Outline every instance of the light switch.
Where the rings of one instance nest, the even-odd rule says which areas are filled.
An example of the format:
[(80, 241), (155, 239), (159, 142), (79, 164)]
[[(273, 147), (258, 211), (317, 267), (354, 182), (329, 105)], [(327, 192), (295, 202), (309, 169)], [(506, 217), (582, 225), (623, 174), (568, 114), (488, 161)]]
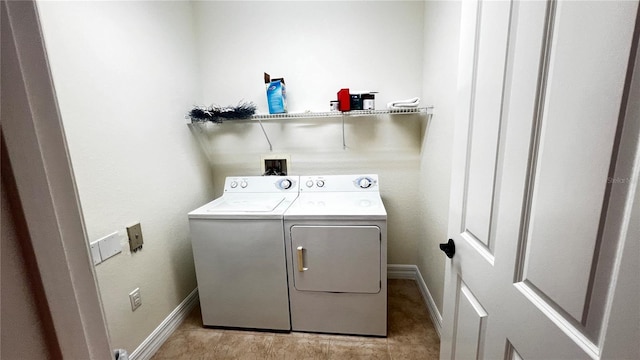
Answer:
[(122, 251), (119, 239), (118, 238), (118, 234), (119, 233), (115, 232), (97, 241), (99, 245), (100, 254), (103, 261), (121, 252)]
[(99, 248), (99, 241), (95, 241), (95, 242), (90, 243), (90, 249), (94, 265), (100, 264), (102, 261)]

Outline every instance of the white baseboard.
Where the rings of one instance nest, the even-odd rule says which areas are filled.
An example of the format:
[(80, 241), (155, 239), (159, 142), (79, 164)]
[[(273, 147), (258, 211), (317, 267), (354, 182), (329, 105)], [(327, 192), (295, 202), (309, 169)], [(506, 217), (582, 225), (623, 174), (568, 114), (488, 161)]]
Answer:
[(416, 281), (431, 318), (433, 324), (440, 338), (442, 327), (442, 315), (438, 310), (434, 300), (423, 278), (416, 265), (388, 264), (387, 267), (387, 279), (411, 279)]
[(392, 279), (407, 279), (416, 280), (417, 266), (415, 265), (390, 264), (389, 264), (387, 267), (387, 278)]
[(199, 300), (198, 293), (198, 289), (196, 288), (176, 307), (154, 331), (142, 342), (138, 348), (129, 355), (129, 360), (149, 360), (187, 317), (190, 313), (194, 306), (198, 304)]

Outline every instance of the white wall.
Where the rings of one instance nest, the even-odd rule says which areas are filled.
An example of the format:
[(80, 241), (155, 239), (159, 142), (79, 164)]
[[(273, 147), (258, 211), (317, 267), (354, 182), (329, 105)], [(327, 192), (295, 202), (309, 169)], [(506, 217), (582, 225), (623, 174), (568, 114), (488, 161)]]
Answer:
[[(199, 40), (201, 78), (203, 86), (202, 104), (232, 105), (242, 100), (255, 102), (262, 113), (267, 113), (263, 72), (285, 78), (290, 112), (327, 111), (338, 90), (344, 88), (379, 91), (376, 100), (377, 108), (384, 109), (388, 101), (420, 96), (422, 87), (423, 35), (423, 3), (414, 1), (377, 2), (370, 1), (310, 2), (227, 2), (195, 2)], [(416, 241), (419, 237), (417, 193), (420, 150), (422, 143), (421, 118), (416, 116), (351, 118), (346, 121), (346, 150), (342, 146), (341, 119), (284, 120), (265, 123), (265, 129), (273, 142), (274, 152), (291, 155), (291, 175), (320, 174), (379, 173), (382, 194), (388, 213), (389, 263), (416, 264)], [(258, 125), (251, 123), (193, 126), (210, 158), (215, 174), (215, 191), (221, 192), (224, 177), (230, 175), (260, 175), (260, 155), (270, 154), (268, 146)]]
[(341, 1), (337, 2), (315, 1), (237, 1), (195, 2), (198, 24), (199, 46), (201, 53), (201, 72), (203, 83), (203, 100), (205, 104), (214, 103), (221, 105), (235, 104), (242, 99), (254, 101), (261, 112), (268, 113), (262, 72), (268, 72), (274, 77), (285, 77), (290, 112), (315, 111), (329, 111), (329, 100), (335, 100), (337, 91), (345, 86), (353, 90), (378, 90), (377, 104), (384, 109), (385, 102), (419, 95), (422, 66), (422, 3), (414, 1)]
[[(42, 26), (89, 239), (93, 241), (118, 230), (124, 252), (96, 266), (96, 271), (113, 347), (133, 351), (196, 286), (186, 212), (213, 198), (211, 171), (193, 135), (185, 124), (183, 116), (199, 95), (195, 40), (192, 24), (191, 4), (187, 2), (43, 2), (39, 3)], [(135, 254), (128, 251), (125, 226), (141, 222), (145, 242), (143, 250)], [(127, 293), (140, 286), (143, 305), (132, 313)]]
[(457, 71), (458, 48), (459, 44), (460, 2), (440, 1), (426, 1), (424, 12), (424, 50), (423, 97), (437, 106), (432, 120), (428, 125), (424, 139), (420, 167), (420, 231), (421, 237), (417, 247), (418, 253), (417, 264), (440, 312), (443, 308), (444, 275), (445, 255), (438, 249), (438, 244), (446, 242), (447, 236), (451, 168), (452, 144), (456, 103)]

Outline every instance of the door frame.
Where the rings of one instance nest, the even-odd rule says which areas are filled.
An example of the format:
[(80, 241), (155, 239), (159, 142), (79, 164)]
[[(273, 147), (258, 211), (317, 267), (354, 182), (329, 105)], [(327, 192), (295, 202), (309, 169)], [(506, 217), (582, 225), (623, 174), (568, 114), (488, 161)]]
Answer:
[(11, 46), (18, 57), (19, 74), (3, 74), (3, 78), (16, 78), (22, 81), (3, 81), (3, 104), (12, 104), (2, 108), (2, 134), (15, 180), (36, 263), (55, 332), (56, 340), (64, 357), (78, 359), (112, 359), (111, 345), (93, 265), (90, 256), (85, 226), (52, 79), (50, 74), (46, 50), (41, 31), (36, 2), (31, 1), (1, 1), (0, 10), (7, 14), (9, 33), (3, 34), (2, 53)]

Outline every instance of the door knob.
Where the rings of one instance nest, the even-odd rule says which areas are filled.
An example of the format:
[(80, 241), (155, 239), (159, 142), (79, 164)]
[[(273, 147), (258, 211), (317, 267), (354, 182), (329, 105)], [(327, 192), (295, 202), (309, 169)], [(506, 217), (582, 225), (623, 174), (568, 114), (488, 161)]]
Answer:
[(454, 256), (455, 252), (455, 244), (453, 240), (454, 239), (449, 239), (447, 243), (441, 244), (439, 246), (441, 250), (445, 253), (448, 258), (452, 258)]

